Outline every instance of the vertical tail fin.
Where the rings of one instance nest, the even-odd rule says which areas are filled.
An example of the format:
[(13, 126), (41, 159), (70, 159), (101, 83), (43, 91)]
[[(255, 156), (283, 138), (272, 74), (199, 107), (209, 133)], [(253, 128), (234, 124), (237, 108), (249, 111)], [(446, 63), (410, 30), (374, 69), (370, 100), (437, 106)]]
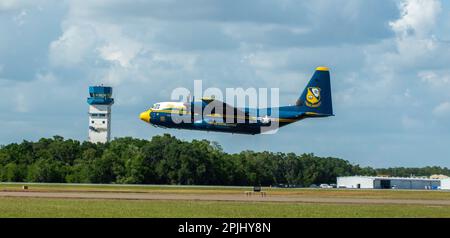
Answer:
[(331, 94), (330, 75), (329, 69), (326, 67), (317, 67), (315, 72), (300, 97), (297, 101), (296, 105), (306, 112), (315, 113), (324, 116), (329, 116), (333, 115), (332, 100)]

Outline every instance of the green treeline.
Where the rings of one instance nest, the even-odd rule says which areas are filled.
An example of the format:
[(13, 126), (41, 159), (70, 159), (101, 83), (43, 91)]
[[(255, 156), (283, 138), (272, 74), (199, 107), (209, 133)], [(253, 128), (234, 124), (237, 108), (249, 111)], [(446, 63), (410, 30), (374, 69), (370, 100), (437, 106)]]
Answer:
[(58, 135), (50, 139), (44, 137), (37, 142), (22, 141), (19, 145), (15, 143), (0, 147), (0, 181), (21, 182), (98, 183), (153, 184), (231, 185), (269, 185), (286, 184), (298, 186), (308, 186), (312, 184), (329, 183), (336, 183), (336, 176), (359, 175), (375, 175), (380, 174), (398, 176), (428, 176), (432, 174), (441, 174), (450, 175), (449, 169), (437, 167), (375, 169), (352, 164), (345, 160), (330, 157), (323, 158), (310, 154), (279, 153), (246, 151), (236, 154), (225, 153), (217, 143), (204, 140), (183, 141), (167, 134), (160, 136), (155, 136), (150, 140), (133, 139), (129, 137), (116, 139), (109, 143), (103, 144), (95, 144), (88, 142), (81, 142), (74, 140), (65, 140)]

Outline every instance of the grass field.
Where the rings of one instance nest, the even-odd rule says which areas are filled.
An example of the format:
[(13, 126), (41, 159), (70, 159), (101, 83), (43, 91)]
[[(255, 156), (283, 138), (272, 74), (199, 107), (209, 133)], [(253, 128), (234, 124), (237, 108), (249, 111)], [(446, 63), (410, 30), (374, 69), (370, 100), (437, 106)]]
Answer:
[(19, 198), (0, 198), (0, 217), (123, 217), (219, 217), (241, 217), (245, 218), (252, 217), (450, 217), (450, 206), (392, 205), (327, 204), (287, 203), (255, 202), (251, 203), (247, 202), (181, 201), (156, 201), (122, 200), (100, 200), (64, 199)]
[[(80, 191), (93, 192), (97, 191), (106, 192), (140, 192), (144, 193), (148, 192), (157, 193), (204, 194), (241, 194), (245, 191), (252, 190), (252, 187), (209, 186), (187, 186), (165, 185), (97, 185), (91, 184), (87, 185), (69, 184), (43, 184), (9, 183), (0, 183), (0, 191), (21, 191), (24, 184), (29, 186), (29, 191), (54, 191), (61, 192)], [(310, 196), (333, 197), (347, 197), (370, 198), (393, 199), (437, 199), (450, 200), (450, 191), (428, 190), (393, 190), (337, 189), (282, 188), (272, 188), (266, 187), (262, 189), (272, 195), (291, 196)]]
[[(450, 217), (450, 205), (390, 204), (347, 204), (253, 201), (209, 201), (187, 200), (136, 200), (102, 199), (48, 198), (23, 197), (0, 197), (0, 217)], [(37, 184), (29, 184), (28, 192), (55, 192), (68, 193), (79, 192), (88, 193), (92, 192), (180, 194), (235, 194), (243, 197), (243, 192), (252, 189), (248, 187), (173, 186), (142, 186), (96, 185)], [(450, 192), (440, 191), (377, 190), (314, 189), (295, 189), (263, 188), (271, 196), (293, 196), (337, 198), (392, 199), (402, 201), (410, 199), (423, 200), (450, 200)], [(0, 191), (22, 191), (23, 184), (0, 184)]]

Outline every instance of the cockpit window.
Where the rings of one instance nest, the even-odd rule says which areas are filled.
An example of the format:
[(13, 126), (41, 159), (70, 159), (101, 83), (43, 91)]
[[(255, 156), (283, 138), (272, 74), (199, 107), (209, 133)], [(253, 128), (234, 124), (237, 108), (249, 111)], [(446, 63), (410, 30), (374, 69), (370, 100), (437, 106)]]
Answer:
[(160, 104), (158, 103), (159, 104), (154, 104), (153, 107), (153, 109), (159, 109), (160, 108)]

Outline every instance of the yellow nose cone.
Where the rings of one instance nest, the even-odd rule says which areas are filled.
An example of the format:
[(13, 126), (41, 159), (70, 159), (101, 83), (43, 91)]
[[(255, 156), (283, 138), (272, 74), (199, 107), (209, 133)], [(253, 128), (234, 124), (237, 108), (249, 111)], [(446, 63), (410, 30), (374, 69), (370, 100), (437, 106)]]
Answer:
[(147, 111), (140, 113), (140, 119), (146, 122), (150, 122), (150, 111)]

